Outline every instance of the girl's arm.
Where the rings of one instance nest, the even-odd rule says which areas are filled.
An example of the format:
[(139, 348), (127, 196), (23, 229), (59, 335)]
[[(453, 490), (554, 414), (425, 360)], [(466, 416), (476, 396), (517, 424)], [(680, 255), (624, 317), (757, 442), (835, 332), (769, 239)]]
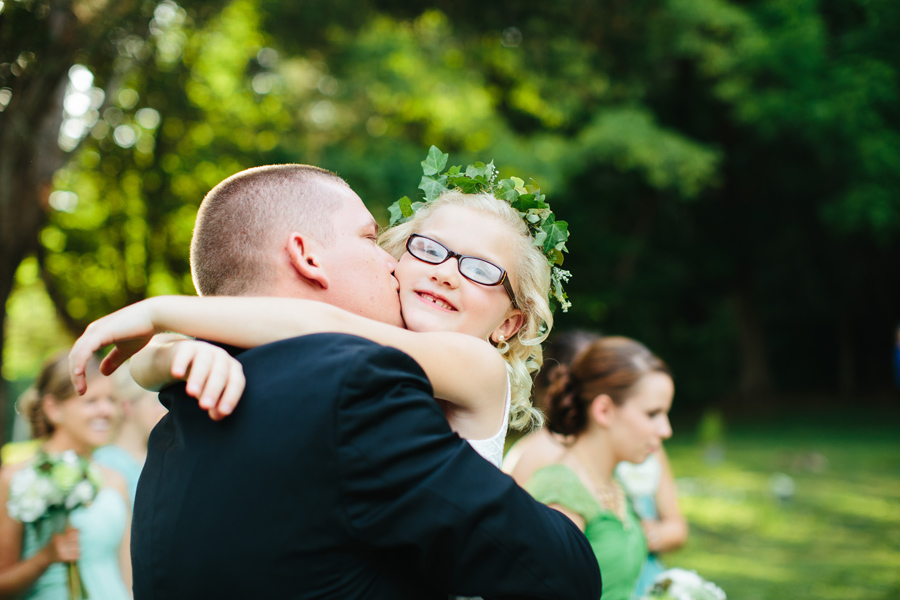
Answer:
[(178, 334), (160, 334), (153, 337), (149, 344), (130, 360), (130, 371), (134, 380), (145, 389), (156, 391), (176, 381), (186, 381), (186, 394), (198, 399), (200, 408), (208, 411), (212, 420), (219, 420), (231, 413), (239, 400), (245, 385), (245, 380), (241, 363), (229, 355), (227, 351), (217, 346), (188, 338)]
[[(20, 560), (24, 533), (23, 524), (11, 518), (8, 514), (5, 501), (0, 504), (0, 597), (14, 597), (31, 587), (53, 562), (77, 560), (78, 556), (78, 531), (71, 528), (60, 534), (54, 535), (46, 546), (28, 559)], [(0, 498), (6, 500), (9, 496), (9, 486), (13, 473), (11, 468), (0, 469)]]
[(453, 404), (457, 411), (479, 417), (474, 419), (462, 419), (467, 431), (456, 430), (463, 436), (473, 438), (489, 437), (497, 432), (505, 407), (507, 382), (505, 362), (490, 344), (472, 336), (448, 332), (415, 333), (362, 317), (321, 302), (289, 298), (237, 297), (171, 297), (152, 298), (128, 307), (91, 324), (73, 348), (70, 361), (77, 390), (83, 374), (78, 372), (86, 350), (92, 351), (126, 339), (130, 346), (119, 353), (115, 348), (104, 361), (104, 372), (114, 370), (138, 342), (142, 348), (154, 332), (171, 331), (247, 348), (301, 335), (329, 332), (353, 334), (404, 351), (417, 361), (430, 380), (437, 396)]
[(643, 522), (649, 550), (653, 552), (667, 552), (680, 548), (686, 541), (688, 533), (688, 525), (678, 507), (677, 493), (674, 479), (668, 459), (664, 449), (660, 448), (656, 453), (661, 465), (661, 473), (659, 485), (655, 499), (660, 520)]

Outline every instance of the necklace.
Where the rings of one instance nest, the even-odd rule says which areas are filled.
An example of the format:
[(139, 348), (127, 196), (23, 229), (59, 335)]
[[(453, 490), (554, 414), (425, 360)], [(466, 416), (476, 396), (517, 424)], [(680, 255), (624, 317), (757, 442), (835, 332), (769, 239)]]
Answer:
[(586, 460), (573, 450), (572, 454), (580, 469), (585, 477), (583, 478), (588, 484), (589, 491), (593, 494), (601, 506), (614, 514), (622, 523), (625, 530), (630, 529), (631, 524), (627, 517), (626, 495), (620, 483), (614, 478), (606, 481), (598, 475), (591, 462)]

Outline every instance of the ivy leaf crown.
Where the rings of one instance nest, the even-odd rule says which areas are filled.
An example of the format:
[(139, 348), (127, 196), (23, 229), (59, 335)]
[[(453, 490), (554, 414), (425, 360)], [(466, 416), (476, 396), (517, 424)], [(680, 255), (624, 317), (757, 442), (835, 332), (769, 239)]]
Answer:
[(569, 237), (568, 222), (557, 221), (545, 197), (535, 185), (525, 185), (523, 180), (515, 176), (497, 181), (497, 171), (492, 161), (487, 164), (479, 162), (462, 167), (454, 166), (443, 172), (450, 156), (432, 145), (425, 160), (421, 162), (424, 174), (418, 187), (425, 193), (425, 201), (413, 201), (405, 195), (389, 207), (391, 227), (409, 221), (420, 208), (433, 201), (445, 190), (457, 189), (466, 194), (486, 193), (509, 203), (527, 225), (533, 244), (541, 250), (551, 266), (551, 288), (548, 293), (552, 310), (557, 302), (565, 313), (571, 305), (563, 286), (572, 274), (560, 268), (564, 259), (563, 252), (569, 252), (565, 245)]

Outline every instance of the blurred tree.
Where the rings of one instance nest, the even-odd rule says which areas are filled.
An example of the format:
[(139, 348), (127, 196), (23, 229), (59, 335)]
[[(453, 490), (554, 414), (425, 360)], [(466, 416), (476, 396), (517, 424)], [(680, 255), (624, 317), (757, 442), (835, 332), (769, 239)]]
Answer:
[[(6, 302), (12, 290), (17, 268), (26, 256), (42, 249), (37, 237), (45, 223), (50, 208), (72, 209), (72, 195), (53, 195), (55, 173), (64, 166), (90, 126), (97, 122), (101, 110), (106, 112), (110, 95), (117, 92), (122, 78), (148, 58), (151, 54), (145, 42), (149, 36), (156, 3), (122, 0), (113, 3), (76, 0), (18, 0), (0, 2), (0, 174), (0, 339), (5, 339)], [(213, 2), (194, 2), (197, 8), (208, 10), (218, 4)], [(0, 386), (0, 407), (3, 400)]]
[[(48, 171), (37, 206), (54, 207), (36, 245), (23, 246), (17, 257), (35, 247), (48, 292), (73, 333), (97, 316), (147, 295), (192, 291), (186, 258), (194, 213), (204, 193), (224, 177), (251, 165), (292, 161), (314, 163), (340, 172), (379, 216), (393, 199), (416, 191), (416, 164), (429, 144), (438, 144), (457, 163), (493, 157), (503, 173), (533, 176), (571, 226), (572, 312), (558, 316), (558, 326), (589, 326), (638, 336), (674, 364), (683, 396), (704, 403), (736, 388), (745, 399), (778, 385), (805, 389), (887, 378), (889, 354), (875, 349), (894, 329), (900, 290), (889, 274), (898, 253), (898, 88), (900, 9), (891, 0), (804, 2), (701, 0), (633, 2), (450, 2), (233, 0), (207, 19), (216, 3), (162, 1), (133, 6), (122, 29), (91, 30), (97, 42), (71, 41), (80, 51), (56, 77), (71, 90), (45, 111), (52, 142), (81, 150), (66, 164), (35, 161)], [(37, 2), (7, 2), (0, 16), (0, 32), (12, 37), (14, 17), (42, 26)], [(2, 134), (19, 91), (10, 86), (0, 124)], [(2, 83), (26, 76), (28, 53)], [(22, 33), (15, 60), (30, 47), (32, 34)], [(40, 208), (31, 235), (42, 225)]]

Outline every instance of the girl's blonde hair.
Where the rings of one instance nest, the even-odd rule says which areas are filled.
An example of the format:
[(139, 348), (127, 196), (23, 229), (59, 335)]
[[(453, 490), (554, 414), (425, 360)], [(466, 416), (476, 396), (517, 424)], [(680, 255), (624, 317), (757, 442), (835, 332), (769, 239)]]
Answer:
[(551, 279), (551, 268), (547, 258), (534, 244), (526, 224), (509, 203), (486, 193), (466, 194), (456, 190), (448, 190), (431, 202), (418, 209), (410, 220), (384, 231), (378, 242), (386, 251), (399, 260), (406, 250), (405, 246), (409, 236), (420, 231), (428, 219), (439, 209), (446, 206), (458, 206), (478, 211), (506, 225), (516, 236), (518, 247), (514, 253), (517, 258), (515, 265), (503, 265), (511, 276), (517, 306), (524, 317), (523, 325), (512, 339), (508, 340), (509, 349), (503, 356), (506, 361), (511, 385), (511, 402), (509, 426), (515, 430), (541, 426), (543, 414), (531, 404), (532, 379), (543, 363), (541, 343), (546, 339), (553, 325), (553, 318), (548, 301)]

